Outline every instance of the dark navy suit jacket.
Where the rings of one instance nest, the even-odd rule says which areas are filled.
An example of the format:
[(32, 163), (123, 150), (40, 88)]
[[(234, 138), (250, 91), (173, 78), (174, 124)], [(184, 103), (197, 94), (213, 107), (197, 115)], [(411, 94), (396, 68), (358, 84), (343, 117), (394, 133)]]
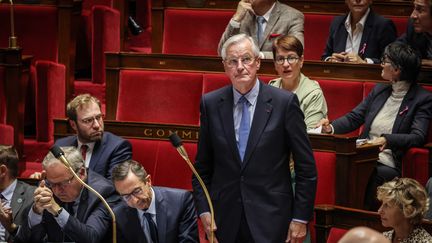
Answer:
[[(130, 142), (109, 132), (104, 132), (101, 142), (96, 142), (94, 149), (92, 153), (91, 160), (89, 164), (89, 169), (107, 178), (111, 178), (111, 172), (114, 167), (118, 164), (132, 158), (132, 148)], [(63, 138), (59, 139), (54, 143), (59, 146), (78, 146), (77, 136), (70, 136)]]
[[(392, 21), (376, 14), (371, 9), (365, 23), (362, 37), (358, 53), (361, 58), (371, 58), (375, 63), (379, 63), (382, 54), (386, 46), (391, 43), (396, 39), (397, 35), (396, 27)], [(345, 50), (348, 33), (344, 24), (349, 14), (335, 17), (330, 26), (330, 31), (324, 52), (321, 58), (323, 60), (334, 53), (344, 52)], [(362, 50), (364, 46), (364, 52)]]
[[(75, 216), (70, 215), (68, 221), (62, 230), (52, 215), (44, 209), (41, 223), (34, 226), (30, 229), (28, 223), (24, 223), (21, 227), (15, 239), (18, 242), (68, 242), (87, 243), (108, 242), (112, 239), (111, 226), (111, 217), (101, 201), (93, 194), (84, 188), (81, 194), (79, 205)], [(87, 183), (102, 195), (112, 207), (120, 202), (120, 198), (116, 193), (112, 183), (98, 174), (89, 170), (88, 172)], [(58, 200), (58, 204), (64, 204)]]
[[(244, 159), (241, 161), (236, 143), (233, 113), (233, 87), (230, 85), (204, 95), (201, 100), (201, 123), (198, 149), (195, 166), (209, 190), (214, 206), (217, 229), (216, 236), (220, 242), (234, 242), (240, 226), (242, 210), (244, 211), (251, 232), (255, 242), (285, 242), (290, 222), (292, 218), (308, 221), (312, 219), (315, 194), (316, 190), (316, 167), (310, 143), (306, 131), (303, 114), (299, 106), (299, 101), (293, 93), (266, 85), (260, 82), (260, 87)], [(194, 196), (199, 214), (210, 211), (203, 192), (195, 176), (193, 180)], [(289, 164), (291, 152), (295, 161), (296, 183), (294, 192), (291, 183)]]
[[(432, 94), (417, 84), (413, 84), (404, 98), (399, 109), (391, 134), (383, 134), (387, 141), (387, 145), (392, 151), (395, 158), (397, 168), (401, 170), (401, 160), (404, 153), (410, 147), (422, 146), (425, 142), (429, 126), (429, 122), (432, 117)], [(391, 94), (392, 88), (390, 84), (377, 84), (365, 99), (355, 108), (349, 113), (342, 117), (335, 120), (331, 123), (333, 125), (335, 134), (341, 134), (350, 132), (358, 128), (364, 124), (364, 128), (360, 138), (368, 138), (372, 122)]]
[[(152, 187), (155, 193), (156, 205), (156, 221), (158, 232), (158, 238), (160, 243), (174, 243), (199, 242), (197, 220), (196, 212), (191, 193), (187, 191), (178, 189), (162, 187)], [(136, 209), (130, 207), (124, 202), (114, 209), (117, 218), (118, 238), (118, 242), (131, 243), (147, 243)]]

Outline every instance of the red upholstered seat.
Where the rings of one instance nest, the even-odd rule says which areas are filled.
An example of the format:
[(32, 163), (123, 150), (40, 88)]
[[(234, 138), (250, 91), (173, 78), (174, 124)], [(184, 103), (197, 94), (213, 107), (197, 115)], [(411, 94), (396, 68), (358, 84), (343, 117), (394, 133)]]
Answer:
[(199, 124), (199, 102), (202, 91), (202, 83), (203, 75), (199, 73), (147, 71), (123, 70), (120, 72), (118, 104), (116, 119), (126, 121), (136, 121), (162, 123), (197, 125)]
[(304, 56), (306, 60), (321, 60), (321, 55), (323, 54), (324, 50), (327, 40), (329, 32), (331, 22), (335, 16), (333, 15), (323, 14), (305, 13), (304, 34), (304, 39), (305, 43), (304, 48)]
[(318, 176), (317, 189), (315, 201), (315, 204), (335, 204), (336, 170), (336, 154), (331, 152), (313, 151), (316, 164)]
[(13, 145), (14, 143), (14, 128), (11, 126), (4, 124), (0, 123), (0, 144), (5, 145)]
[(141, 163), (147, 172), (147, 173), (151, 174), (152, 178), (152, 180), (154, 180), (153, 176), (154, 176), (156, 165), (157, 157), (159, 146), (159, 140), (131, 139), (133, 138), (131, 138), (127, 140), (131, 143), (132, 147), (133, 155), (133, 159)]
[(218, 10), (214, 9), (210, 10), (180, 9), (166, 9), (164, 17), (163, 42), (162, 47), (162, 53), (171, 54), (213, 55), (217, 55), (217, 49), (220, 38), (233, 14), (233, 10)]
[(89, 93), (100, 99), (103, 104), (105, 103), (105, 52), (116, 52), (120, 51), (120, 12), (114, 9), (106, 6), (97, 5), (92, 7), (91, 22), (91, 28), (92, 34), (91, 43), (92, 65), (92, 78), (91, 82), (82, 81), (80, 82), (75, 82), (75, 92), (77, 95), (83, 93)]
[(203, 94), (207, 93), (214, 90), (218, 89), (227, 85), (230, 85), (231, 83), (230, 79), (224, 74), (223, 73), (213, 74), (206, 73), (204, 74), (203, 75)]
[[(363, 99), (363, 83), (361, 82), (346, 81), (330, 80), (317, 80), (319, 83), (326, 99), (327, 104), (328, 108), (328, 116), (331, 121), (342, 116), (349, 112), (359, 104)], [(355, 131), (349, 134), (352, 135), (358, 135), (358, 131)]]
[(388, 16), (387, 18), (391, 19), (394, 23), (396, 27), (397, 31), (397, 35), (400, 36), (406, 32), (407, 24), (408, 24), (408, 20), (409, 18), (405, 16)]
[[(192, 172), (188, 165), (178, 153), (176, 149), (172, 146), (171, 142), (167, 141), (160, 141), (158, 151), (157, 162), (153, 181), (155, 185), (185, 189), (186, 190), (192, 190), (191, 177), (192, 179)], [(183, 143), (184, 146), (187, 152), (192, 163), (193, 163), (196, 155), (197, 147), (197, 143)]]
[(330, 231), (329, 235), (327, 239), (327, 243), (337, 243), (343, 236), (348, 230), (334, 227), (333, 226), (330, 230)]

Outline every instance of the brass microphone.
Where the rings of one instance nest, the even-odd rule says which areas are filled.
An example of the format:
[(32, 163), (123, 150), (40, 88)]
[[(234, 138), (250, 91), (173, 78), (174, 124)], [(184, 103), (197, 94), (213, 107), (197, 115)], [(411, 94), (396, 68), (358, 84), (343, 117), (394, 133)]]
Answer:
[(214, 230), (213, 232), (214, 224), (214, 214), (213, 205), (211, 201), (211, 199), (206, 186), (198, 173), (191, 162), (187, 153), (187, 152), (182, 144), (181, 138), (175, 133), (171, 132), (169, 136), (169, 138), (174, 147), (176, 148), (178, 152), (187, 163), (195, 176), (198, 180), (203, 190), (207, 200), (209, 206), (211, 217), (211, 221), (210, 240), (209, 238), (210, 243), (214, 243)]

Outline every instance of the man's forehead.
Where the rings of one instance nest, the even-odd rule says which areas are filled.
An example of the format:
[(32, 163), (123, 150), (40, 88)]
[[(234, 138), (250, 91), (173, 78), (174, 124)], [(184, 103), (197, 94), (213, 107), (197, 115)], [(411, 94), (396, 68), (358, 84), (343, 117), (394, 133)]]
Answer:
[(430, 0), (414, 0), (413, 4), (415, 5), (422, 6), (426, 6), (424, 7), (430, 6)]

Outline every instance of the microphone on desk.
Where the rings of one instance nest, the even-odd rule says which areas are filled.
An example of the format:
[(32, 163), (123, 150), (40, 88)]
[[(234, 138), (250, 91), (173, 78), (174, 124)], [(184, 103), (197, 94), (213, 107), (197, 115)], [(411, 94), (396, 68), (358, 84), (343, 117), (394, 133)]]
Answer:
[(55, 145), (50, 148), (51, 153), (53, 154), (55, 158), (59, 159), (72, 173), (75, 178), (85, 187), (99, 198), (102, 202), (109, 212), (112, 218), (112, 227), (113, 243), (117, 243), (116, 228), (116, 218), (114, 213), (109, 205), (103, 197), (95, 190), (87, 184), (78, 176), (65, 156), (64, 152), (62, 150), (59, 146)]
[(214, 231), (212, 230), (214, 227), (214, 214), (213, 205), (209, 194), (207, 188), (196, 170), (190, 160), (186, 150), (185, 149), (182, 143), (182, 141), (180, 137), (175, 133), (171, 132), (172, 133), (168, 136), (172, 144), (177, 150), (178, 152), (181, 156), (187, 163), (195, 176), (198, 180), (203, 190), (207, 200), (209, 206), (211, 218), (211, 226), (210, 234), (211, 232), (209, 239), (210, 243), (214, 243)]

